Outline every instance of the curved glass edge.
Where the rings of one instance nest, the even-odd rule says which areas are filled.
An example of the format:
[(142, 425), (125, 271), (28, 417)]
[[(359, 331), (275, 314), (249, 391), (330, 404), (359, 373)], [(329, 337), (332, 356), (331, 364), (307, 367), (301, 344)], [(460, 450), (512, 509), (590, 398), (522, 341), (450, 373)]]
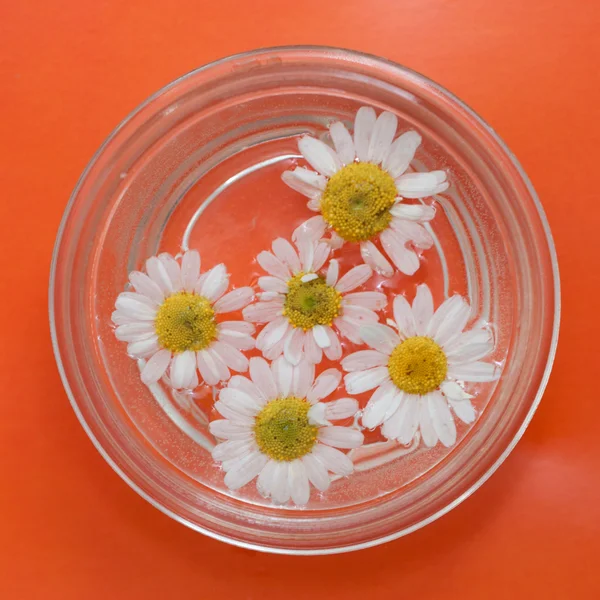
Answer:
[[(228, 56), (206, 64), (179, 77), (156, 92), (135, 108), (110, 134), (95, 153), (79, 178), (67, 204), (58, 229), (52, 255), (49, 282), (49, 322), (53, 350), (61, 379), (71, 405), (82, 427), (99, 453), (121, 479), (145, 500), (165, 515), (195, 531), (217, 540), (242, 548), (269, 553), (288, 555), (326, 555), (344, 553), (368, 548), (392, 541), (418, 530), (445, 515), (472, 495), (493, 475), (519, 442), (537, 410), (547, 385), (555, 358), (560, 326), (561, 306), (559, 268), (555, 245), (546, 215), (535, 189), (517, 158), (494, 129), (463, 101), (442, 86), (416, 71), (387, 59), (363, 52), (329, 46), (307, 45), (293, 45), (257, 49)], [(63, 235), (71, 210), (84, 180), (108, 144), (114, 139), (121, 129), (142, 110), (156, 99), (193, 75), (225, 63), (267, 53), (291, 51), (340, 52), (381, 63), (416, 77), (452, 100), (482, 126), (487, 133), (496, 141), (515, 167), (526, 186), (535, 204), (545, 235), (551, 262), (554, 287), (554, 319), (548, 356), (538, 391), (522, 424), (504, 451), (486, 472), (462, 494), (443, 508), (415, 524), (390, 535), (348, 546), (310, 550), (306, 549), (280, 548), (248, 543), (219, 534), (199, 526), (169, 510), (141, 489), (109, 456), (91, 430), (78, 406), (66, 375), (59, 348), (54, 313), (54, 297), (58, 255)]]

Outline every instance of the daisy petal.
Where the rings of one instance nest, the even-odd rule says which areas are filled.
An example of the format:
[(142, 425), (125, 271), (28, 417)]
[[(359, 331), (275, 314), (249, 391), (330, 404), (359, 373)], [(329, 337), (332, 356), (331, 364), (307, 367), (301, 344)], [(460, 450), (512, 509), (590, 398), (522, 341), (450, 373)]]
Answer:
[(220, 443), (212, 450), (212, 457), (215, 461), (220, 462), (237, 458), (239, 458), (247, 454), (254, 447), (254, 442), (250, 440), (232, 440)]
[(339, 420), (353, 417), (357, 412), (359, 408), (358, 401), (353, 398), (342, 398), (337, 400), (325, 403), (325, 417), (330, 420)]
[(459, 347), (452, 353), (446, 352), (449, 364), (460, 364), (474, 362), (479, 360), (485, 357), (493, 351), (494, 347), (493, 342), (489, 341), (488, 342), (467, 344)]
[(217, 301), (225, 292), (229, 284), (229, 276), (223, 263), (217, 265), (207, 272), (206, 276), (202, 283), (200, 294), (212, 302)]
[(309, 480), (318, 491), (326, 492), (330, 485), (330, 479), (327, 470), (323, 464), (311, 454), (307, 454), (300, 459), (304, 465)]
[(387, 299), (386, 295), (380, 292), (368, 291), (366, 292), (357, 292), (346, 294), (343, 299), (343, 304), (344, 306), (348, 305), (359, 306), (373, 310), (381, 310), (385, 308), (387, 304)]
[(214, 306), (214, 309), (217, 314), (226, 313), (236, 311), (248, 305), (254, 299), (254, 290), (248, 286), (236, 289), (226, 294), (217, 301)]
[(321, 443), (334, 447), (342, 449), (351, 449), (361, 446), (364, 440), (363, 434), (359, 431), (350, 427), (332, 426), (328, 426), (319, 428), (318, 438)]
[(352, 138), (346, 127), (339, 121), (330, 125), (329, 129), (332, 141), (334, 145), (337, 154), (343, 165), (351, 164), (354, 160), (355, 156), (354, 145)]
[(343, 276), (336, 284), (336, 290), (341, 293), (349, 292), (363, 284), (372, 276), (373, 271), (368, 265), (365, 264), (354, 267)]
[(320, 210), (320, 196), (312, 199), (307, 202), (307, 208), (312, 211), (315, 212), (319, 212)]
[(196, 357), (194, 351), (186, 351), (179, 354), (175, 355), (171, 364), (170, 373), (171, 384), (176, 389), (189, 388), (192, 382), (195, 370), (196, 370)]
[[(148, 303), (137, 299), (131, 294), (121, 293), (116, 300), (115, 305), (118, 311), (125, 316), (135, 320), (152, 321), (156, 318), (156, 310), (148, 305)], [(138, 294), (134, 295), (144, 299), (145, 297)]]
[(296, 251), (290, 242), (282, 238), (278, 238), (272, 242), (272, 250), (276, 257), (284, 264), (289, 267), (293, 274), (301, 270), (300, 260)]
[(357, 112), (354, 127), (354, 143), (355, 151), (359, 161), (365, 162), (368, 161), (370, 143), (373, 131), (376, 121), (376, 114), (373, 108), (369, 107), (361, 107)]
[(271, 363), (271, 369), (278, 391), (279, 397), (285, 397), (290, 396), (292, 387), (293, 375), (293, 366), (282, 356), (281, 356)]
[(239, 412), (232, 406), (224, 403), (220, 401), (216, 401), (213, 406), (220, 414), (231, 422), (236, 424), (245, 425), (250, 428), (254, 426), (255, 420), (253, 416), (246, 415)]
[(242, 487), (251, 481), (258, 475), (269, 460), (267, 456), (257, 451), (247, 457), (244, 461), (240, 463), (238, 467), (232, 469), (226, 473), (224, 480), (225, 485), (232, 490), (236, 490)]
[(340, 451), (329, 446), (320, 443), (315, 445), (311, 453), (311, 455), (315, 458), (329, 471), (341, 476), (348, 476), (353, 472), (354, 467), (349, 457)]
[(161, 379), (170, 364), (172, 355), (170, 350), (164, 349), (154, 354), (146, 363), (141, 373), (141, 380), (146, 385), (150, 385), (155, 383)]
[(292, 234), (292, 240), (297, 243), (301, 240), (309, 240), (315, 242), (321, 239), (326, 229), (326, 223), (321, 215), (317, 215), (304, 222), (295, 229)]
[(270, 368), (267, 362), (263, 359), (259, 357), (254, 357), (250, 359), (249, 364), (250, 374), (252, 381), (262, 393), (265, 399), (270, 400), (278, 397), (277, 387)]
[(412, 305), (412, 309), (415, 325), (415, 330), (417, 335), (425, 335), (428, 326), (434, 312), (434, 307), (432, 295), (429, 288), (426, 284), (422, 284), (417, 287), (417, 291)]
[(302, 167), (298, 167), (291, 171), (286, 171), (282, 173), (281, 178), (290, 188), (310, 198), (314, 198), (320, 195), (327, 182), (326, 178), (319, 174)]
[(328, 396), (334, 392), (340, 383), (342, 377), (341, 372), (334, 368), (332, 368), (324, 371), (317, 377), (307, 395), (309, 402), (314, 403)]
[(359, 371), (381, 366), (386, 366), (390, 358), (386, 355), (374, 350), (363, 350), (352, 353), (344, 358), (341, 364), (342, 368), (347, 372)]
[(285, 339), (284, 337), (270, 349), (265, 349), (263, 352), (263, 356), (270, 361), (274, 360), (283, 354)]
[(369, 429), (373, 429), (383, 422), (387, 413), (392, 411), (389, 409), (394, 405), (396, 409), (398, 405), (394, 403), (395, 397), (398, 396), (398, 391), (395, 385), (390, 380), (382, 384), (372, 395), (367, 405), (363, 411), (362, 420), (363, 426)]
[(218, 340), (219, 339), (240, 350), (252, 350), (255, 346), (255, 342), (254, 338), (248, 335), (237, 333), (239, 332), (219, 328)]
[(251, 335), (255, 332), (255, 328), (253, 324), (248, 322), (240, 321), (224, 321), (219, 324), (220, 331), (225, 334), (231, 336), (236, 336)]
[(332, 259), (329, 263), (326, 278), (326, 284), (329, 286), (334, 286), (337, 282), (339, 275), (339, 263), (336, 259)]
[[(319, 364), (322, 359), (322, 354), (323, 352), (321, 348), (317, 343), (314, 336), (309, 333), (305, 336), (304, 349), (304, 353), (306, 360), (313, 364)], [(329, 345), (332, 342), (328, 339)], [(327, 335), (326, 329), (324, 334)]]
[(273, 469), (270, 494), (274, 502), (280, 504), (286, 503), (290, 499), (289, 476), (289, 462), (277, 462)]
[(433, 447), (437, 444), (438, 436), (434, 428), (429, 412), (429, 403), (427, 397), (422, 397), (419, 402), (419, 427), (424, 444), (428, 447)]
[(158, 258), (165, 268), (171, 281), (171, 286), (173, 291), (180, 291), (183, 287), (181, 277), (181, 269), (179, 264), (175, 258), (168, 253), (165, 252), (158, 255)]
[(260, 494), (265, 497), (269, 497), (276, 481), (275, 478), (278, 468), (278, 461), (272, 460), (271, 458), (263, 468), (258, 477), (257, 482), (257, 488)]
[(450, 377), (461, 381), (476, 382), (489, 382), (497, 380), (500, 375), (500, 369), (496, 364), (477, 361), (475, 362), (458, 365), (449, 365), (448, 373)]
[(405, 198), (420, 198), (434, 195), (445, 191), (449, 185), (446, 179), (446, 172), (439, 170), (426, 173), (411, 173), (403, 175), (396, 180), (396, 186), (399, 194)]
[(430, 249), (433, 245), (433, 239), (427, 230), (420, 224), (416, 222), (404, 220), (394, 217), (391, 222), (391, 226), (403, 239), (412, 241), (417, 248), (424, 249)]
[(207, 385), (214, 386), (220, 382), (220, 373), (219, 368), (211, 354), (205, 350), (197, 352), (196, 357), (198, 369), (203, 379)]
[(449, 403), (452, 408), (454, 412), (460, 420), (467, 424), (474, 422), (476, 418), (476, 413), (474, 408), (472, 404), (469, 399), (465, 399), (458, 401), (448, 399)]
[(279, 277), (274, 277), (271, 275), (266, 275), (258, 278), (258, 285), (266, 292), (276, 292), (279, 294), (287, 294), (288, 289), (287, 285), (283, 279), (279, 279)]
[(361, 344), (363, 340), (360, 335), (360, 331), (361, 323), (343, 316), (334, 319), (334, 324), (342, 336), (348, 339), (355, 344)]
[(407, 275), (412, 275), (418, 270), (420, 262), (416, 253), (406, 247), (406, 241), (402, 236), (392, 229), (388, 228), (380, 234), (380, 239), (384, 249), (396, 267), (403, 273)]
[(400, 342), (400, 339), (398, 335), (394, 330), (387, 326), (382, 324), (369, 324), (361, 327), (360, 331), (363, 341), (373, 349), (383, 353), (389, 355)]
[(218, 439), (237, 440), (250, 440), (253, 436), (252, 429), (244, 425), (235, 424), (225, 419), (221, 419), (210, 422), (209, 427), (210, 432)]
[(317, 171), (321, 174), (330, 177), (336, 173), (341, 167), (341, 162), (334, 151), (322, 141), (305, 134), (298, 142), (298, 147), (301, 153), (309, 164)]
[(441, 306), (437, 309), (430, 321), (427, 330), (427, 335), (431, 336), (435, 341), (441, 345), (456, 337), (461, 333), (469, 318), (470, 314), (470, 307), (461, 296), (455, 295), (443, 302)]
[(432, 220), (435, 216), (435, 208), (431, 206), (419, 204), (411, 205), (403, 203), (396, 203), (390, 210), (391, 214), (398, 219), (419, 222), (427, 222)]
[(330, 346), (325, 348), (323, 351), (328, 359), (333, 361), (337, 361), (341, 358), (342, 354), (342, 350), (340, 342), (338, 337), (336, 333), (330, 327), (326, 326), (325, 328), (329, 337), (330, 342)]
[(323, 349), (328, 347), (331, 343), (325, 326), (316, 324), (312, 329), (312, 331), (307, 333), (307, 337), (313, 336), (314, 339), (318, 346)]
[(361, 324), (372, 323), (378, 322), (379, 319), (376, 313), (369, 309), (361, 306), (347, 305), (343, 307), (343, 315), (356, 321)]
[(128, 342), (141, 341), (139, 340), (147, 339), (155, 335), (155, 330), (154, 323), (150, 321), (141, 321), (137, 322), (123, 324), (116, 328), (115, 333), (116, 338), (120, 341)]
[(219, 391), (219, 400), (223, 406), (228, 406), (242, 416), (253, 417), (258, 413), (261, 408), (261, 402), (257, 401), (253, 396), (240, 389), (230, 387), (226, 387)]
[(151, 257), (146, 262), (146, 270), (149, 276), (161, 289), (166, 297), (175, 291), (172, 281), (162, 261), (157, 257)]
[(315, 367), (311, 364), (304, 360), (294, 367), (292, 378), (292, 392), (296, 397), (303, 398), (307, 397), (307, 395), (314, 381)]
[(227, 389), (240, 391), (252, 398), (255, 403), (260, 406), (263, 406), (267, 401), (262, 391), (249, 379), (245, 376), (235, 375), (229, 380)]
[(292, 499), (297, 506), (303, 506), (308, 503), (310, 494), (309, 480), (303, 463), (300, 459), (295, 459), (289, 463), (289, 470), (288, 470), (290, 494)]
[(360, 245), (360, 249), (361, 255), (365, 263), (378, 273), (386, 277), (390, 277), (394, 274), (394, 270), (392, 266), (389, 262), (372, 241), (363, 241)]
[(282, 340), (287, 333), (290, 327), (288, 320), (284, 317), (277, 317), (265, 326), (257, 338), (257, 342), (256, 344), (258, 349), (263, 350), (270, 349), (281, 340)]
[[(403, 415), (401, 411), (403, 405), (405, 401), (404, 393), (396, 393), (393, 405), (395, 408), (394, 412), (388, 411), (384, 420), (381, 430), (382, 435), (389, 440), (394, 440), (399, 437), (403, 422)], [(398, 403), (397, 399), (401, 400)]]
[(290, 272), (287, 266), (275, 256), (271, 253), (267, 251), (262, 251), (257, 255), (257, 260), (260, 265), (267, 273), (284, 281), (287, 281), (290, 277)]
[(394, 318), (401, 336), (406, 337), (411, 337), (415, 335), (416, 331), (415, 323), (411, 306), (403, 295), (398, 295), (394, 298), (393, 305), (393, 310)]
[[(129, 315), (117, 310), (114, 310), (111, 315), (111, 320), (114, 325), (134, 324), (140, 322), (137, 318)], [(148, 323), (153, 324), (154, 317), (147, 320)]]
[(189, 293), (193, 292), (198, 279), (200, 275), (201, 258), (197, 250), (189, 250), (183, 254), (181, 265), (181, 278), (183, 289)]
[(421, 137), (416, 131), (409, 131), (399, 136), (392, 144), (383, 163), (383, 168), (387, 170), (395, 180), (406, 171), (414, 157), (414, 155), (421, 142)]
[(234, 347), (223, 341), (216, 341), (212, 344), (211, 348), (223, 361), (230, 369), (239, 372), (244, 372), (248, 370), (248, 361), (247, 357)]
[(458, 355), (461, 350), (468, 346), (474, 345), (478, 346), (482, 344), (495, 346), (494, 335), (492, 329), (484, 326), (483, 328), (475, 328), (463, 333), (456, 337), (446, 344), (445, 349), (446, 352), (449, 357), (456, 355)]
[(402, 444), (407, 445), (412, 441), (419, 424), (420, 398), (421, 397), (410, 394), (405, 394), (404, 400), (399, 410), (401, 425), (398, 435), (398, 439)]
[(298, 365), (302, 358), (305, 336), (311, 334), (307, 334), (300, 328), (292, 328), (286, 335), (284, 346), (284, 357), (293, 365)]
[(385, 381), (389, 379), (389, 373), (387, 367), (377, 367), (367, 370), (348, 373), (344, 378), (346, 389), (349, 394), (359, 394), (372, 389), (380, 385)]
[(271, 321), (281, 314), (283, 307), (283, 302), (275, 300), (274, 301), (264, 302), (258, 302), (248, 306), (243, 309), (242, 313), (245, 320), (258, 323), (265, 323)]
[(370, 141), (368, 153), (368, 161), (376, 164), (380, 164), (388, 154), (397, 129), (397, 116), (385, 110), (379, 116), (376, 121)]
[(217, 352), (211, 347), (206, 350), (212, 359), (218, 374), (219, 381), (227, 381), (231, 376), (229, 369), (223, 360)]
[(330, 234), (330, 239), (325, 241), (330, 245), (332, 249), (339, 249), (344, 245), (345, 241), (339, 234), (333, 230), (332, 230)]
[(442, 444), (447, 447), (451, 447), (456, 441), (456, 428), (455, 423), (447, 403), (440, 392), (434, 391), (426, 397), (429, 407), (429, 414), (435, 431)]
[(127, 347), (127, 353), (138, 358), (145, 358), (153, 355), (160, 350), (157, 336), (153, 335), (152, 337), (129, 343)]
[(312, 267), (313, 270), (316, 271), (320, 270), (327, 260), (331, 251), (331, 247), (324, 242), (320, 242), (322, 243), (318, 243), (315, 249)]
[(129, 280), (138, 293), (151, 299), (155, 304), (160, 305), (164, 299), (164, 294), (162, 290), (150, 277), (143, 273), (136, 271), (129, 273)]
[(299, 255), (302, 271), (306, 273), (311, 272), (314, 260), (315, 242), (305, 237), (300, 237), (296, 243), (298, 247)]

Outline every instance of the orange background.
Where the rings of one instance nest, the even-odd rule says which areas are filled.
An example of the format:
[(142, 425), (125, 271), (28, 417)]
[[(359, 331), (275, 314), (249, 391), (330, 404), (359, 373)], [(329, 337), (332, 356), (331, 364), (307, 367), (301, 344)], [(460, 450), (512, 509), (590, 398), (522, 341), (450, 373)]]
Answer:
[[(600, 281), (599, 116), (600, 4), (595, 0), (300, 0), (215, 1), (197, 0), (1, 0), (0, 21), (0, 237), (1, 243), (0, 400), (0, 597), (8, 599), (233, 598), (525, 598), (600, 598), (600, 434), (600, 398), (597, 391)], [(529, 430), (504, 466), (471, 498), (437, 522), (399, 541), (357, 553), (318, 558), (273, 556), (231, 547), (185, 529), (150, 506), (125, 485), (94, 450), (71, 410), (54, 365), (47, 322), (47, 280), (54, 237), (69, 194), (90, 157), (117, 123), (152, 92), (189, 70), (220, 57), (256, 47), (310, 42), (352, 48), (394, 59), (433, 78), (465, 100), (496, 129), (514, 151), (533, 181), (547, 212), (557, 245), (563, 284), (563, 319), (557, 361), (545, 396)]]

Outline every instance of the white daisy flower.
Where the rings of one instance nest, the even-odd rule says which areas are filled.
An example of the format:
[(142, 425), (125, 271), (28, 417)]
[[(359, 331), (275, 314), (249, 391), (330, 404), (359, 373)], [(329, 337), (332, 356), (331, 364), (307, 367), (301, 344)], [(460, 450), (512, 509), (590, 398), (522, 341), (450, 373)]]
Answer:
[(257, 337), (256, 346), (268, 359), (273, 360), (283, 353), (291, 364), (297, 365), (303, 357), (314, 365), (321, 361), (324, 353), (331, 360), (340, 360), (342, 352), (338, 333), (356, 343), (362, 343), (359, 333), (360, 326), (366, 323), (379, 321), (375, 311), (386, 307), (387, 299), (383, 293), (373, 291), (363, 292), (352, 292), (371, 277), (372, 269), (367, 265), (362, 264), (351, 269), (340, 278), (338, 261), (333, 259), (326, 263), (331, 249), (328, 244), (315, 240), (308, 221), (294, 232), (298, 253), (288, 240), (278, 238), (272, 244), (273, 253), (262, 251), (256, 259), (269, 276), (259, 277), (258, 284), (264, 290), (258, 302), (245, 308), (243, 314), (247, 321), (267, 324)]
[(141, 373), (141, 380), (149, 386), (167, 375), (170, 385), (177, 389), (193, 389), (199, 385), (197, 370), (208, 386), (230, 379), (230, 369), (243, 373), (248, 367), (248, 359), (240, 350), (251, 350), (255, 345), (253, 324), (238, 320), (218, 322), (217, 315), (239, 310), (253, 300), (254, 294), (252, 287), (242, 287), (225, 294), (229, 286), (229, 276), (223, 263), (200, 275), (201, 258), (197, 251), (191, 250), (184, 253), (180, 264), (172, 255), (164, 253), (146, 260), (146, 273), (135, 271), (129, 275), (129, 280), (136, 292), (121, 292), (116, 301), (116, 310), (112, 315), (117, 339), (128, 343), (127, 352), (134, 357), (148, 359)]
[(434, 242), (421, 223), (432, 220), (436, 212), (432, 206), (404, 203), (404, 199), (422, 198), (439, 194), (447, 189), (446, 173), (441, 170), (422, 173), (406, 173), (422, 138), (416, 131), (405, 132), (394, 140), (398, 118), (390, 112), (382, 112), (377, 119), (374, 108), (361, 107), (356, 114), (353, 138), (342, 122), (335, 122), (329, 128), (335, 151), (322, 141), (309, 136), (302, 137), (298, 143), (299, 150), (306, 160), (317, 172), (301, 167), (282, 173), (282, 179), (287, 185), (310, 198), (307, 207), (322, 214), (319, 218), (321, 233), (328, 227), (332, 229), (332, 242), (338, 246), (345, 241), (359, 243), (363, 260), (378, 272), (388, 277), (394, 273), (392, 265), (374, 243), (377, 238), (394, 265), (406, 275), (413, 275), (419, 267), (419, 258), (416, 252), (406, 245), (410, 242), (416, 249), (429, 249)]
[(314, 366), (304, 360), (294, 367), (282, 356), (270, 365), (263, 358), (255, 357), (250, 359), (250, 378), (239, 376), (232, 377), (227, 387), (221, 390), (215, 408), (225, 419), (210, 422), (210, 431), (218, 439), (224, 440), (213, 449), (213, 458), (221, 464), (226, 473), (224, 483), (232, 490), (237, 490), (257, 477), (257, 488), (261, 494), (279, 504), (284, 504), (291, 498), (296, 505), (301, 506), (309, 502), (310, 484), (324, 493), (331, 483), (331, 473), (342, 476), (350, 475), (354, 468), (351, 459), (339, 449), (352, 449), (362, 445), (364, 438), (361, 432), (354, 428), (331, 425), (330, 421), (351, 417), (357, 412), (358, 404), (355, 399), (345, 398), (325, 403), (319, 402), (334, 392), (341, 380), (341, 373), (335, 369), (328, 369), (314, 379)]
[(473, 396), (467, 393), (458, 382), (489, 382), (499, 378), (500, 369), (495, 363), (480, 361), (494, 350), (493, 335), (488, 328), (478, 327), (462, 332), (470, 318), (470, 305), (461, 297), (456, 295), (446, 300), (435, 312), (431, 292), (427, 285), (423, 284), (418, 287), (412, 308), (403, 295), (396, 296), (393, 305), (394, 321), (389, 321), (398, 331), (382, 324), (369, 324), (360, 329), (363, 339), (372, 349), (353, 353), (342, 360), (342, 366), (348, 373), (345, 377), (346, 390), (351, 394), (358, 394), (377, 388), (363, 412), (362, 423), (369, 430), (382, 424), (381, 432), (387, 439), (396, 439), (404, 444), (410, 443), (418, 429), (425, 444), (431, 448), (439, 442), (448, 447), (456, 443), (456, 426), (451, 410), (463, 423), (472, 423), (477, 415), (470, 401)]

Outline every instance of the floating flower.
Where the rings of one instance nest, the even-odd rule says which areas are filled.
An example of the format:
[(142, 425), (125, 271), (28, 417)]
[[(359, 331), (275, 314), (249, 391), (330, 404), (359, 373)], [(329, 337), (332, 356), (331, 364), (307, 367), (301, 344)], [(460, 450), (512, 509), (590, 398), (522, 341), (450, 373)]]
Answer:
[(343, 368), (350, 373), (345, 376), (346, 390), (351, 394), (358, 394), (377, 388), (371, 397), (362, 417), (363, 426), (372, 429), (383, 423), (381, 432), (387, 439), (396, 439), (405, 444), (410, 443), (418, 429), (425, 444), (431, 448), (439, 441), (446, 446), (452, 446), (456, 440), (456, 427), (450, 408), (461, 421), (469, 424), (475, 420), (476, 415), (468, 394), (458, 382), (488, 382), (499, 378), (499, 367), (493, 363), (480, 361), (494, 349), (493, 337), (489, 329), (482, 327), (463, 332), (470, 316), (470, 307), (462, 297), (456, 295), (448, 299), (434, 312), (432, 295), (426, 284), (419, 285), (412, 307), (402, 295), (396, 296), (393, 305), (394, 321), (390, 321), (398, 331), (382, 324), (368, 324), (361, 328), (362, 339), (373, 349), (353, 353), (342, 361)]
[(248, 367), (248, 360), (240, 350), (252, 349), (255, 345), (253, 324), (242, 321), (217, 321), (218, 315), (239, 310), (252, 301), (254, 294), (251, 287), (242, 287), (225, 294), (229, 286), (229, 276), (224, 265), (220, 264), (200, 275), (201, 260), (198, 251), (192, 250), (184, 253), (181, 264), (167, 253), (146, 260), (146, 273), (134, 271), (128, 277), (135, 291), (119, 293), (112, 319), (116, 327), (115, 334), (118, 339), (128, 343), (128, 353), (134, 357), (148, 359), (141, 373), (142, 381), (148, 385), (157, 382), (167, 371), (172, 386), (177, 389), (193, 389), (199, 384), (197, 370), (207, 384), (214, 385), (230, 378), (230, 369), (243, 373)]
[(301, 506), (309, 502), (310, 484), (323, 493), (328, 489), (331, 479), (329, 472), (345, 477), (353, 472), (353, 464), (349, 457), (338, 449), (358, 448), (363, 442), (363, 434), (354, 428), (331, 425), (330, 421), (352, 417), (359, 407), (355, 399), (347, 398), (325, 403), (319, 402), (334, 392), (341, 380), (341, 373), (335, 369), (328, 369), (314, 379), (314, 366), (304, 360), (294, 367), (282, 356), (270, 365), (261, 357), (250, 358), (250, 378), (236, 375), (232, 377), (227, 387), (221, 390), (215, 408), (225, 419), (210, 422), (210, 431), (218, 439), (224, 440), (213, 449), (213, 458), (221, 464), (226, 473), (224, 480), (228, 488), (236, 491), (257, 477), (257, 488), (261, 494), (279, 504), (286, 503), (291, 498), (296, 505)]
[(335, 122), (329, 128), (335, 151), (322, 141), (309, 136), (302, 137), (297, 146), (306, 160), (317, 172), (301, 167), (282, 173), (283, 181), (297, 191), (309, 197), (308, 208), (321, 213), (315, 223), (321, 223), (321, 234), (328, 227), (333, 230), (332, 238), (337, 246), (343, 241), (359, 243), (363, 260), (377, 271), (389, 277), (394, 271), (390, 263), (373, 242), (378, 238), (389, 258), (401, 272), (411, 275), (419, 268), (419, 256), (406, 245), (410, 242), (417, 248), (428, 249), (434, 242), (421, 223), (429, 221), (435, 216), (435, 209), (429, 205), (404, 203), (403, 199), (422, 198), (441, 193), (447, 189), (446, 173), (441, 170), (422, 173), (405, 173), (421, 141), (420, 135), (414, 131), (408, 131), (394, 140), (398, 118), (390, 112), (382, 112), (378, 118), (371, 107), (361, 107), (356, 114), (353, 138), (341, 122)]
[(310, 362), (316, 364), (322, 360), (323, 352), (331, 360), (340, 360), (342, 352), (338, 333), (356, 343), (363, 343), (358, 332), (363, 323), (379, 321), (375, 311), (385, 307), (387, 300), (384, 294), (374, 291), (349, 293), (367, 281), (372, 276), (372, 269), (367, 265), (362, 264), (351, 269), (339, 279), (339, 262), (334, 259), (329, 261), (325, 274), (319, 272), (325, 265), (331, 248), (326, 243), (317, 241), (309, 230), (302, 226), (294, 232), (298, 253), (289, 241), (281, 238), (275, 240), (272, 245), (273, 253), (263, 251), (257, 256), (258, 263), (270, 274), (259, 278), (258, 284), (264, 291), (259, 302), (244, 308), (243, 315), (246, 320), (258, 323), (268, 323), (257, 337), (256, 345), (271, 361), (283, 353), (289, 362), (295, 365), (304, 357)]

